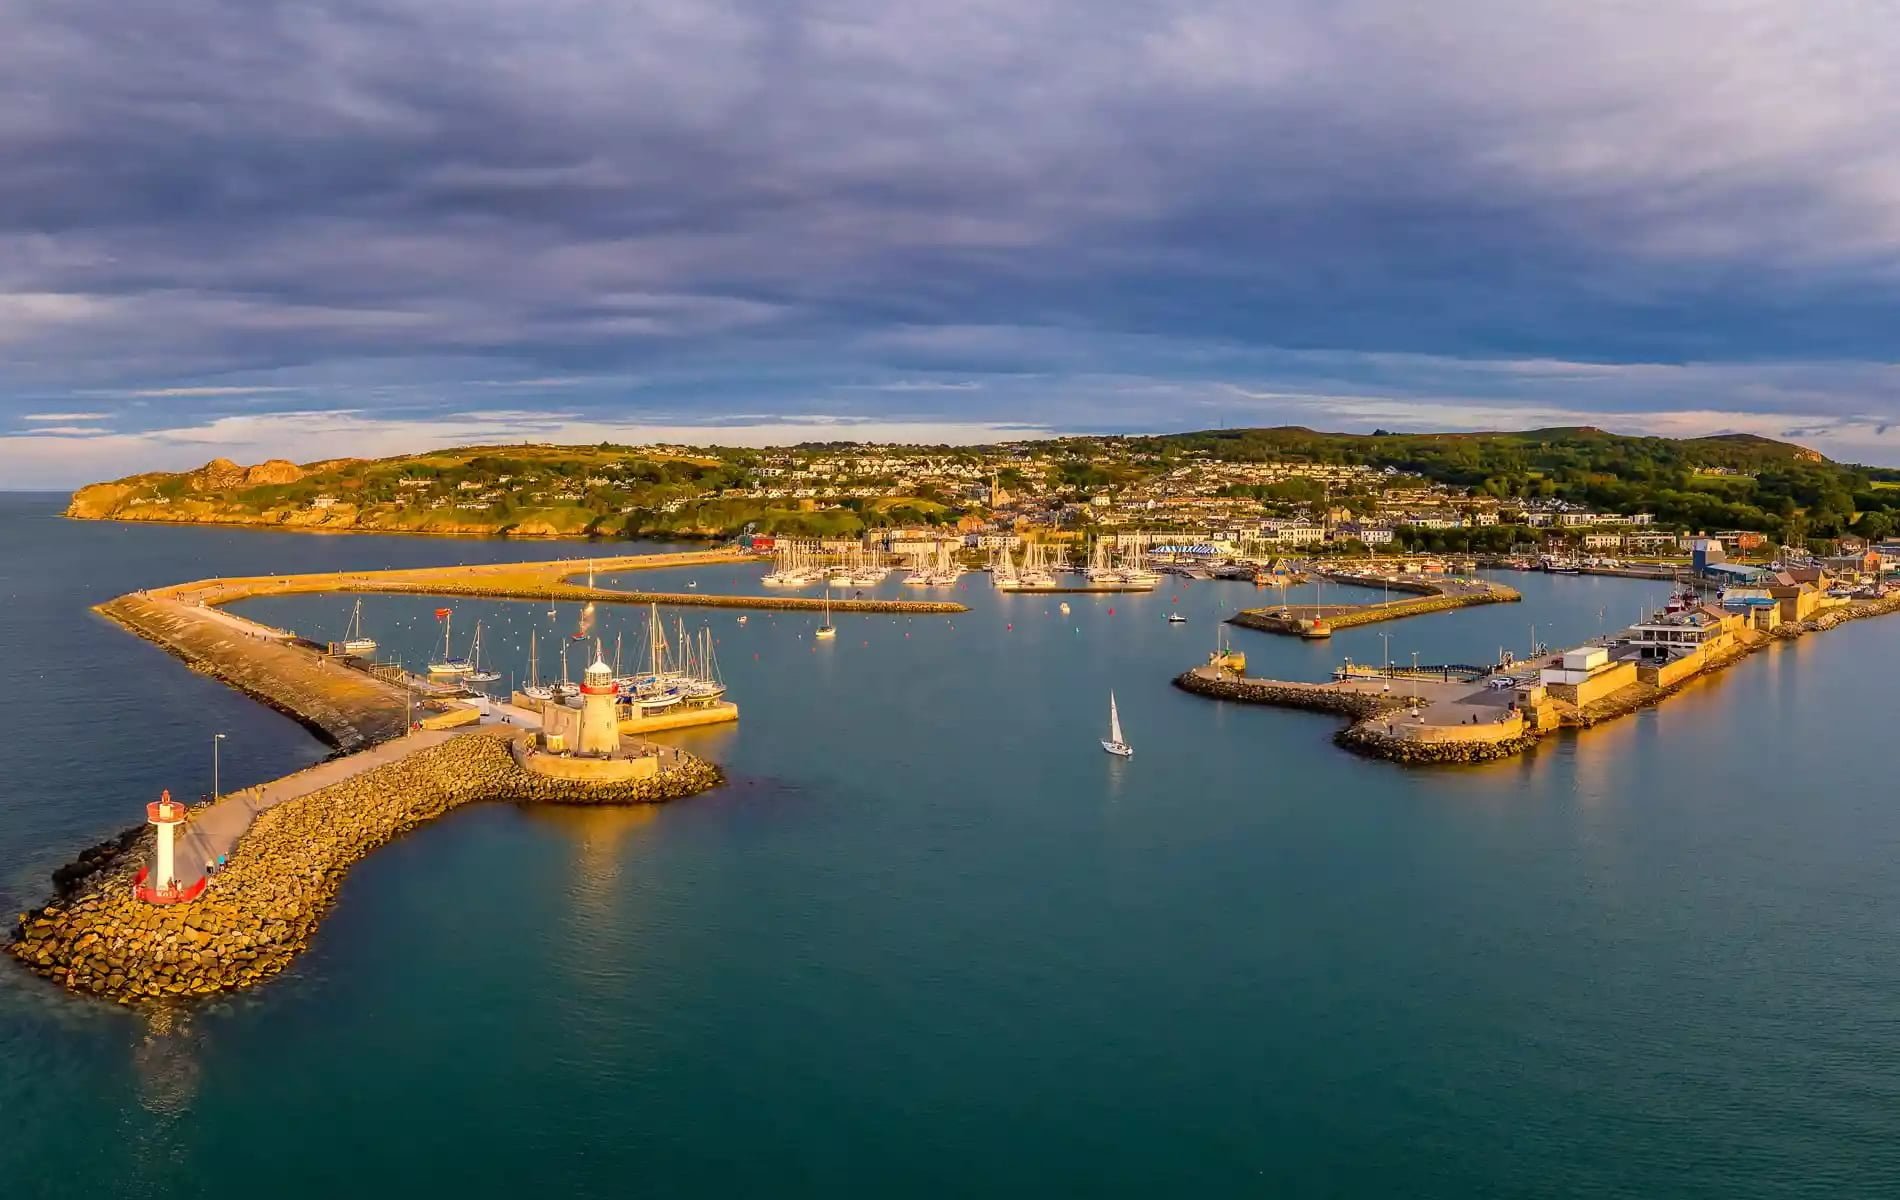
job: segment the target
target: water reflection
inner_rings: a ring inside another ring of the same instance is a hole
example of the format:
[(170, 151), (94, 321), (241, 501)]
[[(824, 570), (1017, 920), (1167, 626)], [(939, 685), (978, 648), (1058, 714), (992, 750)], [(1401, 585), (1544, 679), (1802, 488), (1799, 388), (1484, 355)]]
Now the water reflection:
[(145, 1027), (131, 1054), (141, 1107), (158, 1116), (173, 1117), (185, 1115), (198, 1095), (203, 1069), (188, 1007), (182, 1002), (159, 1001), (144, 1006), (138, 1011)]

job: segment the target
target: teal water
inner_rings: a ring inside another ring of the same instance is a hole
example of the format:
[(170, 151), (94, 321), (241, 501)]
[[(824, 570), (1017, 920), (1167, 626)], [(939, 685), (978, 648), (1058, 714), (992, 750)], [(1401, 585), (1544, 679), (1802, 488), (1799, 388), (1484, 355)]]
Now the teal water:
[[(1865, 621), (1764, 654), (1664, 707), (1492, 768), (1414, 773), (1342, 754), (1326, 717), (1213, 704), (1166, 686), (1212, 645), (1214, 617), (1259, 595), (1225, 582), (1098, 599), (995, 595), (979, 575), (955, 595), (973, 611), (947, 620), (837, 615), (838, 640), (814, 645), (807, 616), (672, 611), (711, 628), (743, 719), (735, 729), (679, 737), (730, 771), (725, 790), (652, 812), (468, 809), (384, 849), (356, 870), (308, 956), (271, 987), (162, 1018), (76, 1001), (5, 963), (0, 971), (0, 1161), (15, 1195), (375, 1194), (1004, 1195), (1831, 1197), (1900, 1191), (1900, 1155), (1887, 1132), (1900, 1092), (1900, 831), (1884, 751), (1898, 622)], [(271, 777), (325, 753), (305, 732), (96, 618), (86, 605), (139, 585), (211, 574), (547, 557), (561, 546), (63, 523), (52, 497), (0, 497), (0, 636), (13, 686), (0, 690), (0, 892), (14, 910), (43, 897), (45, 874), (81, 845), (131, 822), (156, 789), (206, 790), (211, 732), (225, 730), (225, 786)], [(1634, 581), (1514, 576), (1527, 602), (1388, 625), (1394, 658), (1467, 659), (1539, 638), (1560, 645), (1621, 622), (1654, 591)], [(1321, 647), (1237, 630), (1255, 673), (1319, 678), (1342, 654), (1377, 660), (1377, 630), (1354, 630)], [(455, 627), (486, 621), (501, 670), (523, 669), (525, 631), (565, 632), (573, 607), (463, 602)], [(392, 651), (427, 654), (435, 600), (368, 597), (365, 616)], [(345, 598), (252, 601), (242, 612), (322, 636), (342, 622)], [(751, 567), (639, 574), (639, 584), (733, 590), (753, 586)], [(1110, 686), (1138, 756), (1123, 764), (1099, 752)], [(605, 608), (604, 632), (641, 640), (638, 612)]]

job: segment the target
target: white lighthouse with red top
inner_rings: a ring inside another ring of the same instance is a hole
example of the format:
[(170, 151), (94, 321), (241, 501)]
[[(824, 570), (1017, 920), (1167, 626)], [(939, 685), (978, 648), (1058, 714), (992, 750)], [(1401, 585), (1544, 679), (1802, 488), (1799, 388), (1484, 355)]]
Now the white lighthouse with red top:
[(168, 790), (162, 793), (160, 800), (147, 804), (148, 822), (155, 827), (155, 849), (152, 864), (141, 872), (135, 883), (135, 891), (139, 898), (156, 903), (173, 903), (194, 898), (202, 888), (203, 880), (194, 878), (190, 887), (181, 888), (177, 875), (175, 852), (176, 829), (186, 821), (187, 810), (184, 805), (173, 801)]
[(612, 670), (599, 655), (597, 647), (597, 659), (585, 672), (581, 689), (581, 707), (578, 752), (584, 754), (615, 755), (620, 747), (619, 729), (616, 711), (617, 689)]

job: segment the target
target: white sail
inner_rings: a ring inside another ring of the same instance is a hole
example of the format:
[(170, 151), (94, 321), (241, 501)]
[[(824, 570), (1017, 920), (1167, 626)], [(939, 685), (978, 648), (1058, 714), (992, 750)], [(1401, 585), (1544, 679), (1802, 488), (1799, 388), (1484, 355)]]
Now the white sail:
[(1119, 744), (1125, 744), (1119, 718), (1118, 709), (1113, 692), (1111, 690), (1110, 719), (1110, 741)]

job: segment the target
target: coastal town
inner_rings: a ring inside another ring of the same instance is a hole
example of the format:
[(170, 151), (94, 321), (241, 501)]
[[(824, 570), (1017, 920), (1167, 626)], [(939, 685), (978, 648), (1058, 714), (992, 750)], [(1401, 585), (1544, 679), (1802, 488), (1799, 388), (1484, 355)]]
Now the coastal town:
[[(1216, 701), (1322, 711), (1348, 718), (1334, 739), (1346, 750), (1408, 766), (1482, 763), (1520, 754), (1560, 730), (1586, 728), (1651, 706), (1771, 645), (1900, 608), (1887, 481), (1788, 448), (1745, 447), (1757, 470), (1709, 462), (1680, 468), (1712, 493), (1759, 495), (1804, 479), (1826, 498), (1750, 528), (1683, 528), (1679, 492), (1660, 487), (1604, 505), (1571, 475), (1540, 471), (1460, 486), (1429, 465), (1324, 461), (1320, 454), (1233, 457), (1191, 442), (1158, 450), (1151, 439), (1099, 439), (1055, 448), (1030, 444), (940, 452), (894, 447), (796, 448), (712, 461), (688, 447), (594, 448), (575, 486), (554, 496), (603, 506), (599, 490), (656, 462), (670, 463), (680, 505), (744, 503), (787, 520), (753, 520), (702, 550), (574, 555), (542, 561), (204, 579), (143, 589), (97, 606), (103, 616), (308, 727), (340, 753), (312, 770), (193, 802), (152, 799), (143, 825), (89, 849), (55, 874), (56, 897), (22, 919), (8, 949), (30, 968), (72, 989), (126, 1002), (247, 987), (282, 971), (309, 939), (350, 864), (395, 835), (463, 803), (498, 798), (560, 804), (649, 804), (719, 787), (720, 768), (654, 735), (738, 721), (709, 626), (662, 615), (661, 608), (728, 613), (742, 630), (751, 610), (822, 623), (796, 635), (812, 650), (838, 636), (833, 615), (952, 621), (972, 612), (970, 588), (1048, 598), (1045, 614), (1219, 580), (1252, 587), (1214, 592), (1225, 612), (1214, 649), (1171, 679), (1177, 689)], [(258, 523), (304, 532), (348, 531), (388, 483), (400, 509), (453, 502), (541, 504), (547, 479), (522, 458), (484, 449), (433, 456), (435, 465), (229, 464), (81, 489), (69, 516), (144, 520), (161, 508), (187, 523), (226, 523), (238, 503)], [(1444, 662), (1343, 656), (1327, 677), (1282, 679), (1250, 671), (1244, 632), (1321, 643), (1349, 629), (1522, 600), (1513, 573), (1646, 580), (1668, 596), (1625, 628), (1562, 647), (1538, 644), (1479, 662)], [(528, 632), (525, 670), (499, 670), (478, 618), (457, 637), (456, 606), (470, 599), (530, 602), (574, 626)], [(390, 658), (364, 617), (364, 596), (435, 597), (440, 643), (421, 665)], [(346, 625), (331, 632), (284, 630), (231, 611), (234, 604), (293, 595), (355, 596)], [(630, 589), (625, 573), (704, 567), (709, 587)], [(603, 635), (597, 614), (611, 607), (645, 620), (634, 643)], [(1134, 756), (1111, 693), (1109, 753)], [(709, 497), (679, 481), (720, 475)], [(568, 464), (575, 451), (547, 447), (542, 463)], [(314, 892), (283, 881), (320, 878)]]

